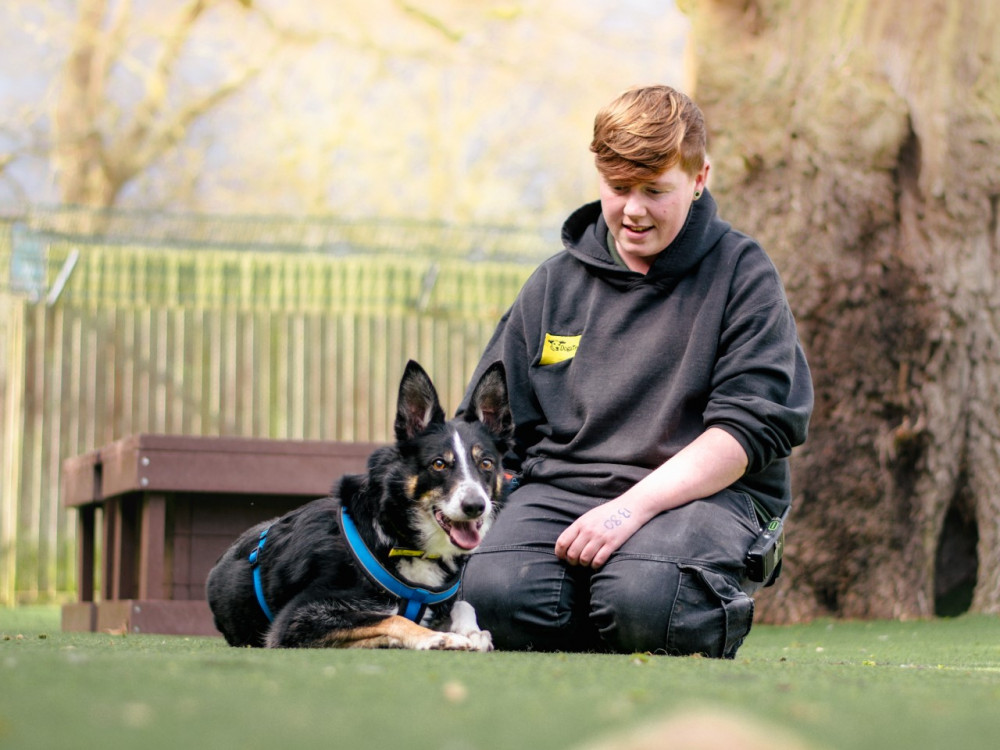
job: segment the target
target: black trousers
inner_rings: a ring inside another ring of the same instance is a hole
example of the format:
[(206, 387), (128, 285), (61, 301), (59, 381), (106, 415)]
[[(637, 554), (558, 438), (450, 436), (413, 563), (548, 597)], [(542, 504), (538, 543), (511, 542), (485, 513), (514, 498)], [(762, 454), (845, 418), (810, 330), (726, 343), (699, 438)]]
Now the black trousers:
[(761, 586), (743, 579), (743, 556), (761, 529), (749, 495), (728, 490), (658, 515), (638, 531), (598, 570), (569, 565), (554, 555), (555, 540), (580, 515), (603, 501), (543, 484), (526, 484), (517, 489), (467, 566), (460, 595), (475, 607), (481, 628), (490, 630), (497, 649), (577, 651), (645, 652), (732, 658), (752, 626), (754, 592)]

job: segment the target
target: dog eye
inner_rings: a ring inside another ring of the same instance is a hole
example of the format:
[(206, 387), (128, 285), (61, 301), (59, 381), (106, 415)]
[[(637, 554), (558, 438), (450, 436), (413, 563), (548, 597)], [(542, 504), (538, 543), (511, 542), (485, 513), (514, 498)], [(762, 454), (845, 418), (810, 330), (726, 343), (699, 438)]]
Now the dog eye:
[(435, 471), (442, 471), (447, 468), (447, 463), (444, 459), (439, 457), (434, 460), (431, 465)]
[(482, 458), (480, 461), (480, 468), (483, 470), (491, 470), (494, 466), (494, 460), (490, 458)]

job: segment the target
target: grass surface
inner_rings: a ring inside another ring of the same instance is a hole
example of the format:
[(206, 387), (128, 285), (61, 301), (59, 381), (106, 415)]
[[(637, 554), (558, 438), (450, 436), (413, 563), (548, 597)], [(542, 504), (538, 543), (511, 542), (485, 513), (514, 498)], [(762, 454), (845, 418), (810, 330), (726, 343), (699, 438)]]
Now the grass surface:
[(0, 609), (0, 748), (171, 748), (319, 748), (393, 750), (558, 749), (575, 747), (591, 739), (698, 706), (721, 712), (735, 711), (791, 732), (812, 747), (832, 749), (996, 748), (1000, 738), (1000, 617), (972, 616), (923, 622), (823, 622), (791, 627), (756, 626), (735, 661), (639, 656), (378, 651), (271, 651), (228, 648), (221, 638), (61, 633), (57, 607)]

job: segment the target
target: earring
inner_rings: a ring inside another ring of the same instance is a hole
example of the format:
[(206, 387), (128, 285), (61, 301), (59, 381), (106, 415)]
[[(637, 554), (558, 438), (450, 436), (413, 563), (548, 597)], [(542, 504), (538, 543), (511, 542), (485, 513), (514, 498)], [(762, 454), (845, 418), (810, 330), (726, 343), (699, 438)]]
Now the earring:
[(701, 198), (702, 192), (703, 191), (699, 190), (694, 193), (694, 200), (697, 200)]

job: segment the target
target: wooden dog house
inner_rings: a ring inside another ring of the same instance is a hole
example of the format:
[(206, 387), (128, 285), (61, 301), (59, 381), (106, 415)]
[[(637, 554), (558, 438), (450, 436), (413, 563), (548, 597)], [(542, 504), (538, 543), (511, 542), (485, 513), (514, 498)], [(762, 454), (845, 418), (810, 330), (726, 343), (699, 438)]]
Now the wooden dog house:
[[(124, 438), (95, 451), (66, 460), (63, 465), (62, 504), (78, 512), (78, 601), (62, 608), (62, 628), (66, 631), (99, 631), (217, 635), (205, 597), (205, 578), (221, 553), (247, 528), (328, 493), (342, 474), (364, 472), (368, 456), (380, 444), (138, 434)], [(100, 564), (100, 594), (94, 590)]]

